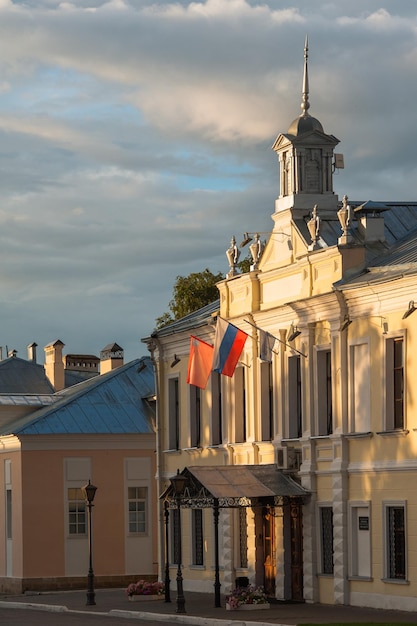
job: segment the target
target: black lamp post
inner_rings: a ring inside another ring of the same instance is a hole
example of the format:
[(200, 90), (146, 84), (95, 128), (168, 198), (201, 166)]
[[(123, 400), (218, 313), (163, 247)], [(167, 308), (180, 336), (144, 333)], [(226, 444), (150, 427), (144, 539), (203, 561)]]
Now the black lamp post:
[(177, 585), (177, 604), (176, 613), (182, 614), (186, 613), (185, 606), (185, 599), (183, 591), (183, 579), (181, 569), (182, 554), (181, 531), (181, 496), (183, 495), (188, 478), (183, 475), (177, 470), (177, 475), (169, 479), (173, 488), (176, 500), (178, 512), (178, 534), (177, 538), (178, 554)]
[(88, 484), (81, 488), (83, 492), (88, 511), (88, 534), (89, 556), (88, 584), (86, 605), (91, 606), (96, 604), (95, 600), (94, 581), (93, 561), (92, 552), (92, 512), (93, 502), (97, 488), (97, 487), (91, 484), (90, 479)]
[(170, 592), (170, 588), (169, 565), (169, 514), (168, 501), (165, 499), (164, 506), (165, 530), (165, 603), (171, 603)]

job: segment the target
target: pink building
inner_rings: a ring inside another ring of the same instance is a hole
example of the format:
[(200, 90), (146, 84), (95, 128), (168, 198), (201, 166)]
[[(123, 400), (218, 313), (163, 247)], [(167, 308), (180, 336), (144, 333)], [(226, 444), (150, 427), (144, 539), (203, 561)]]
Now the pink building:
[[(44, 589), (81, 588), (86, 585), (88, 563), (87, 508), (81, 488), (90, 480), (97, 488), (93, 511), (93, 560), (96, 586), (122, 586), (143, 577), (156, 578), (157, 558), (152, 529), (157, 525), (156, 519), (154, 406), (155, 402), (152, 366), (149, 358), (138, 359), (124, 365), (120, 347), (113, 353), (110, 345), (105, 352), (104, 374), (97, 375), (64, 389), (65, 371), (62, 350), (63, 344), (59, 340), (46, 347), (45, 369), (33, 359), (26, 361), (13, 356), (0, 362), (0, 592), (15, 592)], [(112, 368), (112, 356), (115, 357), (116, 368)], [(54, 391), (56, 380), (61, 391)]]

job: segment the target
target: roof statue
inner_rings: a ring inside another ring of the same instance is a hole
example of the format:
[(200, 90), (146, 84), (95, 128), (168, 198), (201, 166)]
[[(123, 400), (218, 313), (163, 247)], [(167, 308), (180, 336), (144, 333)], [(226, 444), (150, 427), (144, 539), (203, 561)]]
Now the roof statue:
[(318, 205), (316, 203), (313, 208), (311, 217), (307, 224), (308, 229), (311, 237), (311, 245), (309, 246), (309, 250), (313, 250), (316, 244), (319, 237), (320, 225), (320, 220), (317, 209), (318, 209)]
[(337, 213), (338, 218), (341, 226), (342, 231), (342, 235), (338, 240), (339, 245), (350, 243), (352, 241), (352, 237), (350, 233), (349, 234), (352, 214), (350, 205), (347, 205), (348, 197), (345, 193), (342, 200), (342, 206)]
[(262, 255), (265, 244), (260, 238), (259, 233), (255, 233), (254, 241), (249, 247), (253, 262), (250, 267), (251, 272), (258, 269), (258, 263)]
[(229, 266), (230, 270), (227, 275), (227, 278), (231, 278), (237, 274), (236, 267), (240, 254), (240, 250), (236, 244), (236, 240), (234, 234), (231, 239), (230, 246), (226, 252), (227, 260), (228, 258)]

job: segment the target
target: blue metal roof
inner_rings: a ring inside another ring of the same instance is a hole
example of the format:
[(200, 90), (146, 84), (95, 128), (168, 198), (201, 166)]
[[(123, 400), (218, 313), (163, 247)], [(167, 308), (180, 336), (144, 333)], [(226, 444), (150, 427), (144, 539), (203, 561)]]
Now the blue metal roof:
[(44, 367), (32, 361), (27, 361), (17, 357), (11, 357), (4, 360), (0, 361), (0, 393), (5, 394), (53, 394), (54, 390), (45, 373)]
[(213, 302), (188, 315), (165, 326), (160, 329), (154, 331), (151, 336), (142, 339), (143, 342), (149, 341), (153, 337), (158, 337), (169, 336), (176, 333), (194, 329), (198, 327), (205, 326), (212, 318), (213, 313), (214, 313), (220, 309), (220, 300), (218, 299)]
[(52, 406), (43, 408), (0, 428), (0, 435), (12, 434), (17, 435), (72, 434), (150, 434), (154, 432), (153, 422), (155, 417), (154, 404), (154, 379), (152, 363), (150, 357), (143, 357), (109, 372), (73, 386), (56, 394), (57, 400)]

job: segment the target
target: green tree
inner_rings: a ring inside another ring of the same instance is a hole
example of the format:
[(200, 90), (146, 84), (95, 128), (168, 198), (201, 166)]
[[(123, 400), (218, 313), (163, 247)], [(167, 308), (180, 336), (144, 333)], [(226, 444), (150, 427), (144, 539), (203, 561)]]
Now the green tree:
[(193, 312), (214, 301), (219, 297), (219, 293), (216, 284), (225, 278), (222, 273), (213, 274), (208, 268), (198, 273), (192, 273), (186, 277), (178, 276), (175, 281), (173, 289), (173, 297), (169, 304), (170, 313), (166, 312), (161, 316), (156, 319), (156, 327), (158, 329)]
[(246, 257), (237, 263), (237, 266), (239, 270), (242, 274), (246, 273), (250, 271), (250, 266), (253, 262), (250, 252), (249, 252)]

